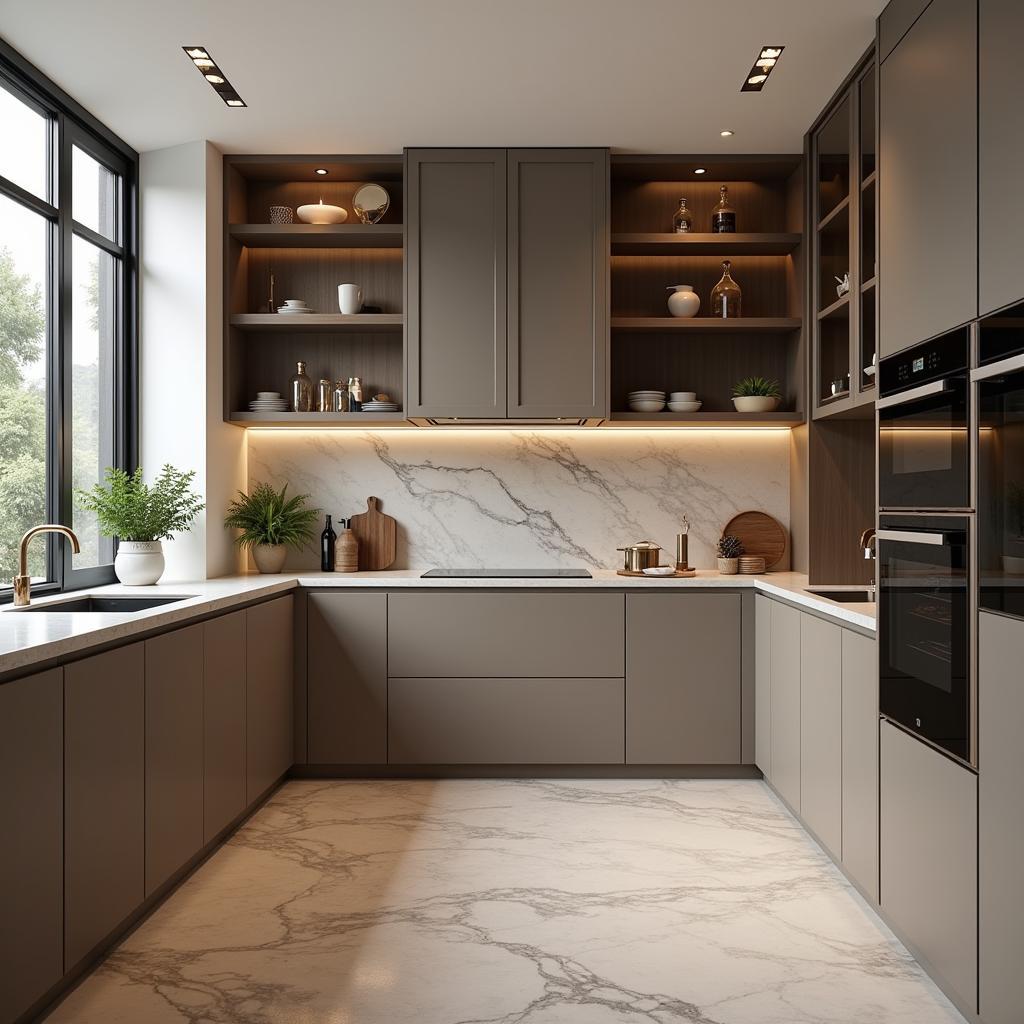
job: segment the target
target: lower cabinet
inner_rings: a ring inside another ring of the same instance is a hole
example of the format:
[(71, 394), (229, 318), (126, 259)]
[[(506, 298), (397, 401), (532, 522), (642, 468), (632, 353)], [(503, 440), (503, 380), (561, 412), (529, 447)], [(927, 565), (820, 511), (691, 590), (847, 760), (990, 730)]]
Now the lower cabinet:
[(755, 615), (755, 764), (770, 782), (772, 778), (771, 761), (771, 638), (773, 601), (759, 594), (754, 599)]
[(777, 602), (772, 602), (770, 655), (771, 689), (770, 711), (771, 719), (771, 781), (776, 789), (793, 809), (799, 812), (801, 804), (801, 737), (800, 726), (801, 704), (801, 647), (800, 642), (802, 613), (796, 608)]
[(973, 1011), (977, 1005), (978, 863), (978, 779), (973, 773), (887, 722), (881, 723), (880, 741), (880, 905), (894, 929), (965, 1011)]
[(204, 626), (197, 623), (145, 641), (145, 892), (148, 897), (202, 848), (203, 840), (204, 750)]
[(739, 764), (741, 760), (741, 597), (737, 594), (703, 593), (691, 594), (627, 594), (626, 599), (626, 762), (632, 764)]
[(65, 729), (64, 772), (65, 814), (65, 968), (70, 970), (143, 902), (145, 894), (145, 655), (143, 643), (135, 643), (72, 663), (65, 667)]
[(0, 1021), (16, 1020), (61, 977), (63, 970), (63, 707), (63, 670), (58, 668), (0, 685), (0, 774), (5, 782), (0, 789), (0, 821), (4, 822), (0, 850)]

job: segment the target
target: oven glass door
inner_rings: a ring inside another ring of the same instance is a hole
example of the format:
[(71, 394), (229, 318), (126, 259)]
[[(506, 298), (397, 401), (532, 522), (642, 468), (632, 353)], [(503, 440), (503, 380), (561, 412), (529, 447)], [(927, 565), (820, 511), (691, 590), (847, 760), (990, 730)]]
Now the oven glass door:
[(1024, 618), (1024, 369), (979, 381), (978, 387), (979, 419), (978, 446), (978, 531), (980, 607)]
[(970, 761), (970, 731), (968, 556), (967, 521), (965, 517), (883, 517), (877, 538), (880, 681), (880, 706), (882, 714), (963, 760)]
[(947, 389), (936, 394), (879, 409), (879, 504), (881, 509), (965, 509), (970, 507), (968, 421), (968, 401), (969, 385), (966, 375), (949, 379)]

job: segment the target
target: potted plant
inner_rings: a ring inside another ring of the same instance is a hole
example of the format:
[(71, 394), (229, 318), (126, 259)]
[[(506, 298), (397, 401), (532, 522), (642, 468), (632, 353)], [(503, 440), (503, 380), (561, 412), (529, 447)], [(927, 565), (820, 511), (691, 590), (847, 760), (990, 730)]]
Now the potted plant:
[(239, 498), (230, 503), (224, 521), (225, 526), (242, 531), (235, 541), (241, 548), (251, 551), (259, 573), (276, 573), (282, 571), (288, 547), (301, 548), (306, 546), (314, 539), (314, 527), (320, 513), (319, 509), (305, 507), (309, 495), (303, 494), (287, 498), (287, 484), (278, 492), (268, 483), (257, 483), (248, 495), (239, 491)]
[(732, 390), (734, 407), (740, 412), (762, 413), (775, 411), (781, 398), (781, 389), (777, 380), (756, 376), (751, 376), (737, 381)]
[(723, 535), (717, 543), (717, 563), (719, 573), (725, 575), (734, 575), (738, 573), (738, 559), (744, 552), (743, 544), (737, 537), (730, 535)]
[(1006, 552), (1002, 555), (1003, 569), (1006, 573), (1016, 575), (1024, 574), (1024, 484), (1010, 481), (1007, 485), (1006, 499), (1007, 515), (1007, 529)]
[(114, 568), (118, 580), (125, 585), (140, 586), (156, 584), (166, 567), (161, 541), (172, 538), (172, 533), (186, 531), (205, 505), (190, 488), (196, 471), (183, 472), (166, 463), (151, 487), (144, 482), (142, 467), (129, 474), (123, 470), (109, 467), (105, 471), (105, 484), (97, 484), (89, 491), (78, 489), (75, 494), (78, 507), (96, 515), (100, 533), (118, 539)]

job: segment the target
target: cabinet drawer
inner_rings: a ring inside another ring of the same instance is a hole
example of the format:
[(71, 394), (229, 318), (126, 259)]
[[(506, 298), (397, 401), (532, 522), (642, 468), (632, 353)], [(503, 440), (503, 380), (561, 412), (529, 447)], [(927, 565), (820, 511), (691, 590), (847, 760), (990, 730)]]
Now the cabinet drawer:
[(546, 764), (624, 763), (624, 679), (600, 678), (555, 679), (551, 678), (390, 678), (388, 699), (389, 764)]
[(389, 674), (394, 677), (622, 677), (624, 673), (624, 597), (620, 594), (576, 593), (463, 593), (393, 594), (389, 596), (388, 639)]

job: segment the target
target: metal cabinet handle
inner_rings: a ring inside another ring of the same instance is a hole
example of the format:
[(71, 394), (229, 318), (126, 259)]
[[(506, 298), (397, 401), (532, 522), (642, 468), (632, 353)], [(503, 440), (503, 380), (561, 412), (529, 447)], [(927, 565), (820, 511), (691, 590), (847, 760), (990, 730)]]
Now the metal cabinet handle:
[(971, 377), (972, 382), (982, 381), (1005, 374), (1024, 370), (1024, 354), (1019, 354), (991, 364), (972, 370)]
[(876, 540), (925, 544), (935, 546), (945, 546), (950, 544), (953, 535), (946, 533), (936, 533), (917, 531), (886, 529), (879, 529), (876, 534)]
[(895, 406), (904, 404), (951, 391), (952, 389), (949, 380), (938, 380), (892, 395), (876, 400), (876, 409), (882, 410)]

